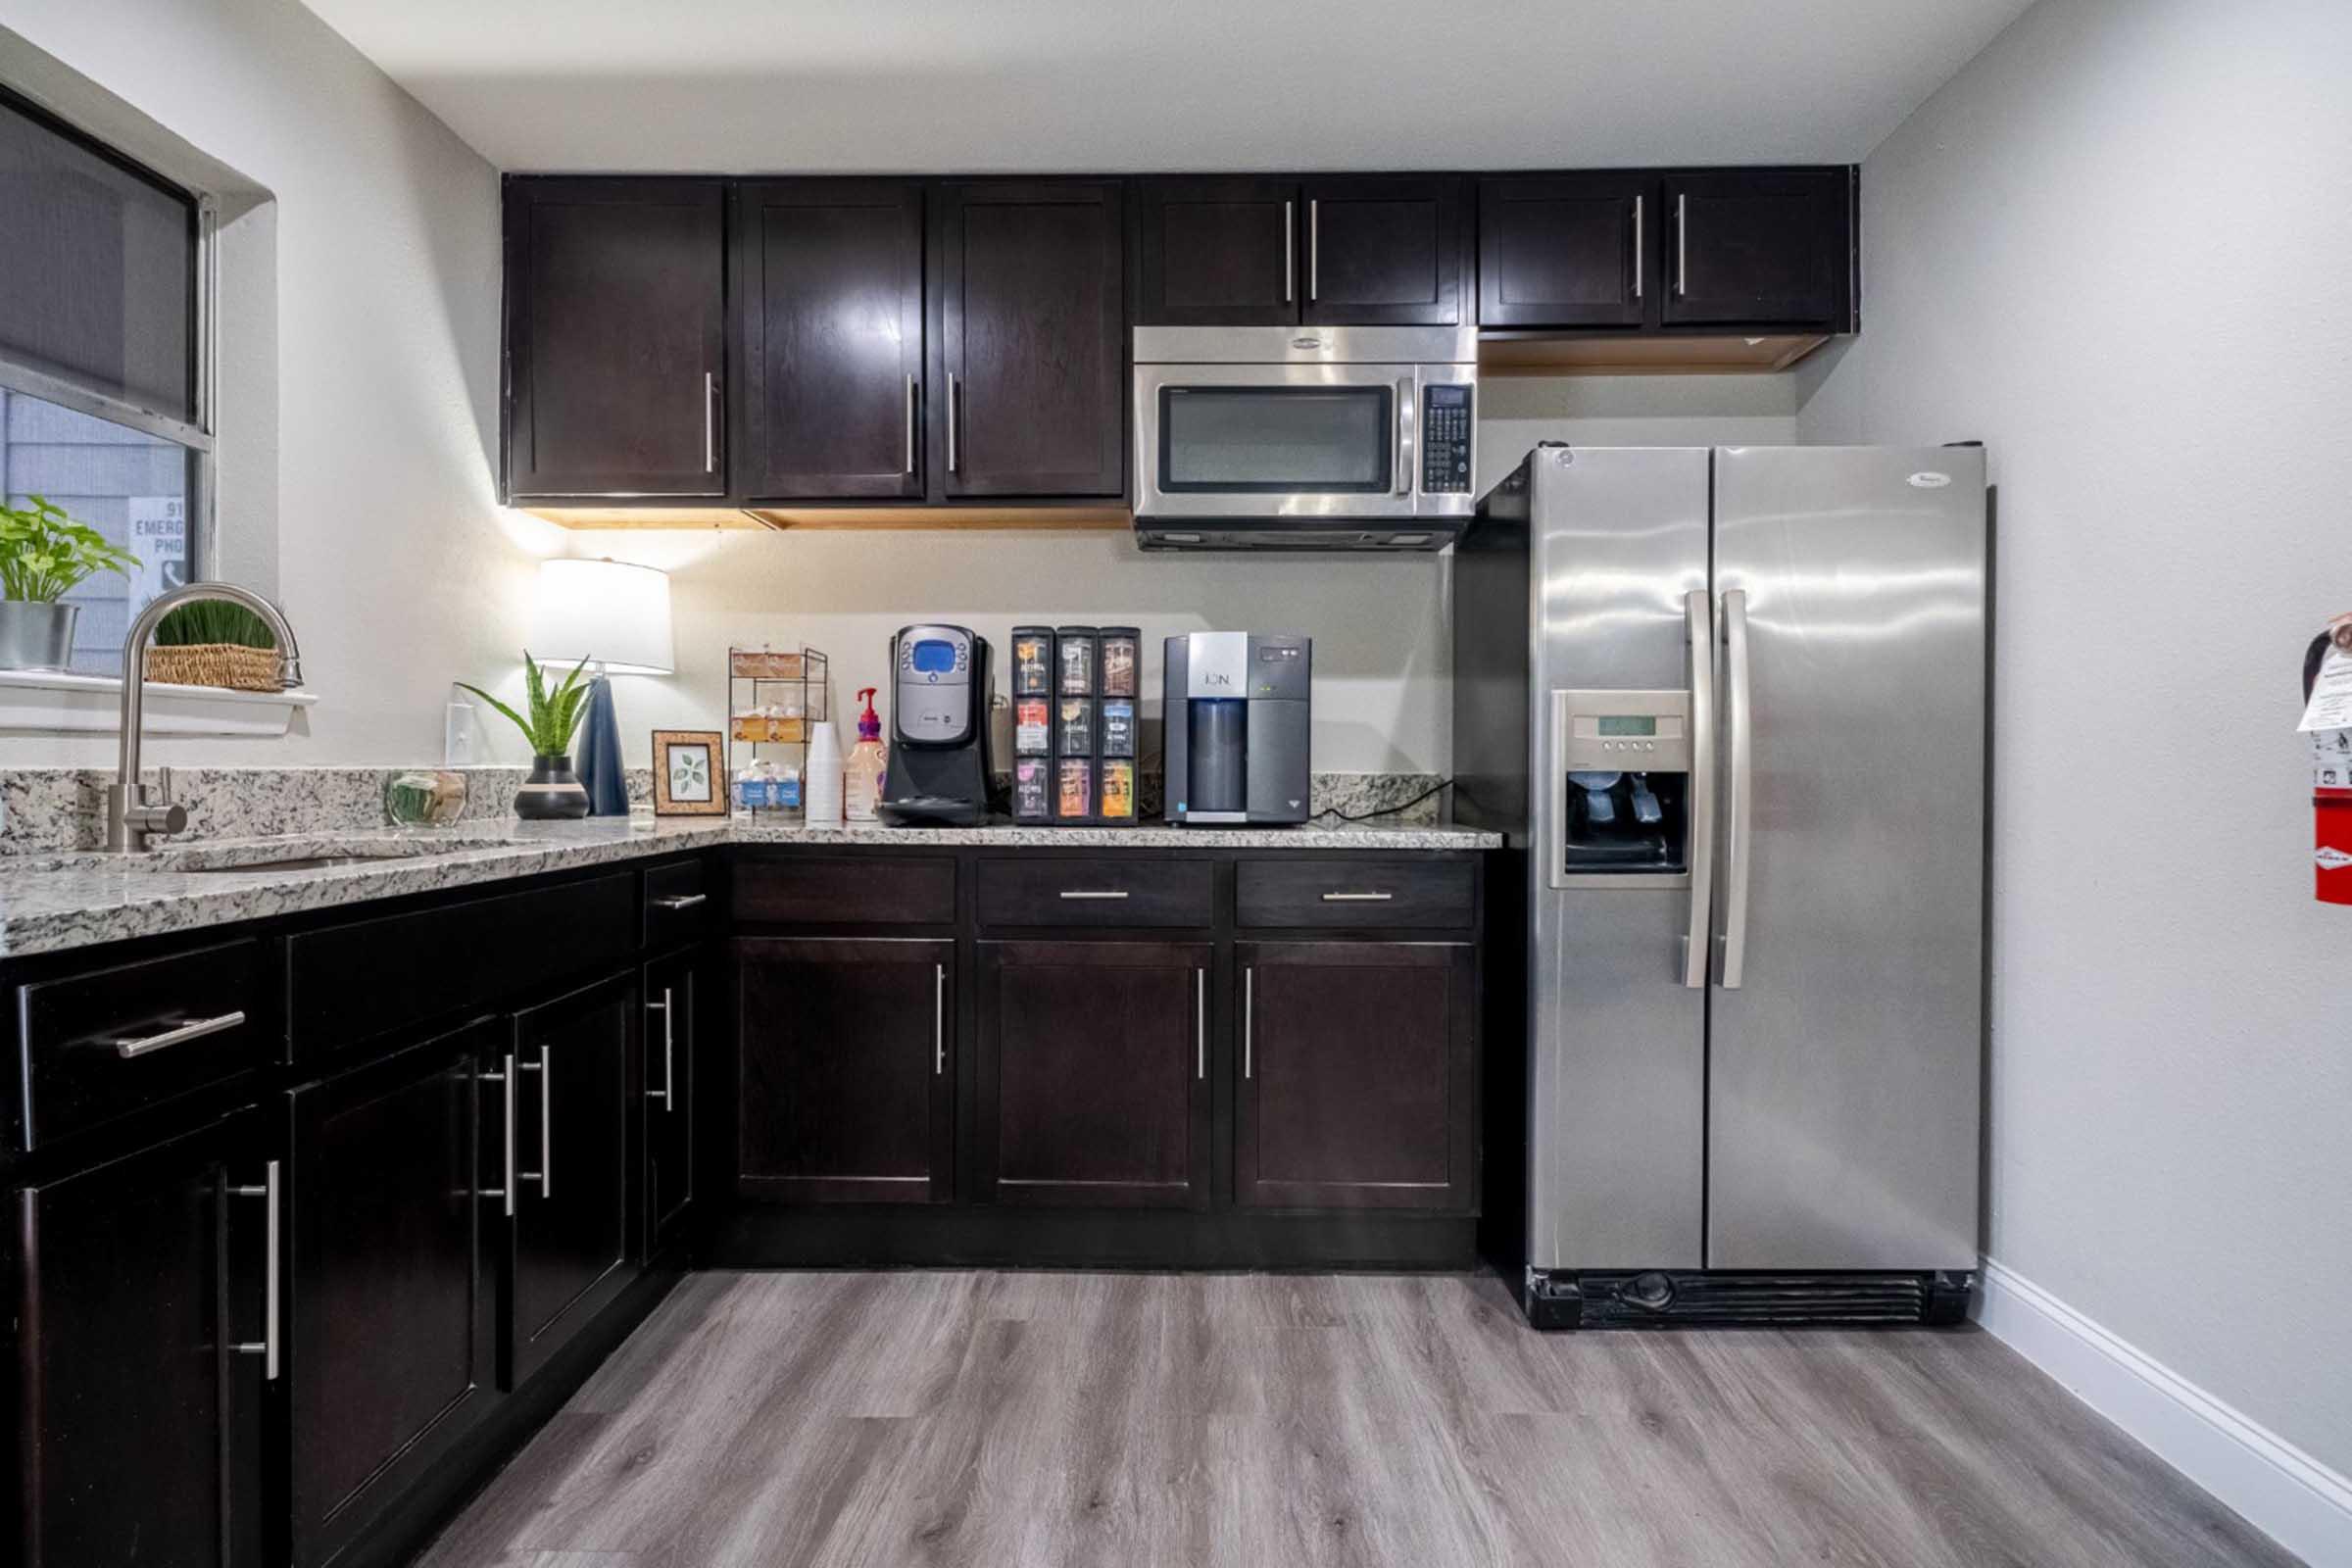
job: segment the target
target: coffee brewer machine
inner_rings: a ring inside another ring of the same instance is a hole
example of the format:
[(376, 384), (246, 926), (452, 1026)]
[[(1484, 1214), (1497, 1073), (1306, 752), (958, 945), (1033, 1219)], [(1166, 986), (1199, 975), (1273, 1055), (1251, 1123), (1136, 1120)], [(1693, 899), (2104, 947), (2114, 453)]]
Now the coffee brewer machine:
[(1179, 824), (1274, 824), (1305, 822), (1309, 814), (1311, 638), (1288, 634), (1206, 632), (1166, 638), (1164, 647), (1163, 700), (1166, 821)]
[(989, 790), (988, 720), (991, 696), (990, 650), (986, 640), (965, 627), (919, 623), (902, 629), (892, 641), (892, 740), (878, 814), (889, 825), (972, 825), (985, 817)]

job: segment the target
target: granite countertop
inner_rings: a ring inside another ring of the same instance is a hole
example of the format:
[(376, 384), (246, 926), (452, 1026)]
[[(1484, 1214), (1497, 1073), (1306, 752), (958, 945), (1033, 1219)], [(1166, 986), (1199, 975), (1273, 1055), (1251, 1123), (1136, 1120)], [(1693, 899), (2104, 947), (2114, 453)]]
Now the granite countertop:
[[(1499, 836), (1469, 828), (1351, 824), (1260, 829), (1043, 828), (1002, 824), (967, 828), (808, 827), (678, 818), (634, 817), (555, 823), (479, 821), (440, 830), (382, 830), (187, 842), (136, 859), (88, 852), (0, 858), (0, 957), (43, 953), (660, 856), (721, 844), (1004, 846), (1010, 848), (1250, 848), (1404, 852), (1496, 848)], [(368, 857), (353, 863), (295, 868), (255, 862), (356, 855)], [(438, 853), (402, 853), (428, 844)]]

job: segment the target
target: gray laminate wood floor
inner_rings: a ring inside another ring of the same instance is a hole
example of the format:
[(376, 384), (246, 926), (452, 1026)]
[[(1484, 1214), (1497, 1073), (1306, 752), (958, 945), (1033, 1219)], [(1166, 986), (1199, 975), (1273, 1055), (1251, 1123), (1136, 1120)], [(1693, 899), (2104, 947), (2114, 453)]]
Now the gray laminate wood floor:
[(691, 1277), (467, 1510), (423, 1560), (433, 1568), (720, 1568), (724, 1565), (1594, 1565), (1785, 1568), (1788, 1565), (2248, 1565), (2294, 1561), (1989, 1337), (1971, 1331), (1535, 1335), (1494, 1276), (1249, 1276), (967, 1272), (705, 1274)]

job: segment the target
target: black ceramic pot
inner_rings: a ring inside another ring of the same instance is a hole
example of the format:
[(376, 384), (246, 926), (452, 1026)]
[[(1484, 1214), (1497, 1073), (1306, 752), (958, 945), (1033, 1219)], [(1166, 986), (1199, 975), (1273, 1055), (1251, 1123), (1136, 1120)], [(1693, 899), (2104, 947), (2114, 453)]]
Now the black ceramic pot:
[(572, 771), (569, 754), (535, 756), (532, 772), (518, 790), (514, 802), (516, 816), (524, 820), (566, 820), (583, 818), (589, 813), (590, 802), (586, 790)]

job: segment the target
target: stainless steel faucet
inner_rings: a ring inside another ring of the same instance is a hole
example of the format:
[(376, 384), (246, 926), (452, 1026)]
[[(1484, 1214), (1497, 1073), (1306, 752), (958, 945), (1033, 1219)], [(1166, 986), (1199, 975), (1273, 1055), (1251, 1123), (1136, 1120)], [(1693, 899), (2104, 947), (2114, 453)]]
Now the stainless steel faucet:
[(242, 606), (261, 617), (275, 636), (283, 679), (288, 688), (302, 685), (297, 639), (281, 611), (273, 603), (240, 586), (218, 582), (195, 582), (150, 600), (130, 626), (124, 641), (120, 719), (119, 778), (108, 792), (108, 850), (122, 854), (147, 854), (154, 848), (149, 840), (181, 832), (186, 826), (186, 808), (171, 801), (168, 773), (156, 801), (149, 802), (141, 777), (145, 652), (161, 619), (177, 606), (213, 599)]

